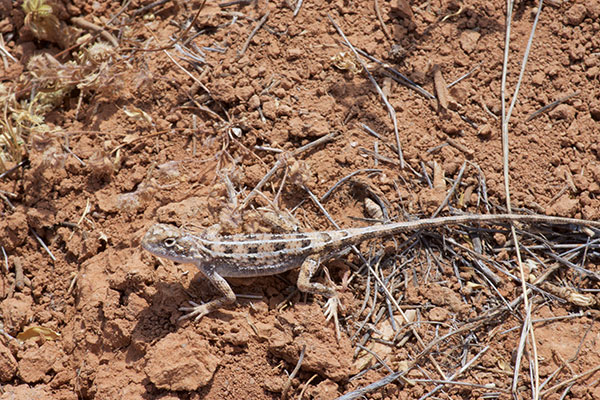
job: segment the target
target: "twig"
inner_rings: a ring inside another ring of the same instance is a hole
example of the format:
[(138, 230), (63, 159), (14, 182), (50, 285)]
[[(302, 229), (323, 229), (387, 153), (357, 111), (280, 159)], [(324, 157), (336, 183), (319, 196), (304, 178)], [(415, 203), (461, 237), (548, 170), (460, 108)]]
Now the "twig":
[(15, 286), (20, 292), (24, 287), (24, 279), (23, 266), (20, 257), (14, 257), (13, 262), (13, 263), (15, 267)]
[[(357, 52), (368, 59), (378, 64), (384, 68), (387, 76), (389, 76), (397, 82), (402, 84), (416, 91), (425, 97), (429, 99), (435, 99), (435, 96), (434, 96), (426, 90), (392, 67), (388, 64), (383, 62), (360, 49), (356, 49)], [(346, 43), (342, 43), (348, 47), (349, 47)]]
[[(506, 78), (508, 66), (511, 27), (514, 2), (513, 0), (507, 0), (507, 8), (504, 56), (502, 73), (501, 90), (502, 124), (503, 175), (507, 209), (508, 213), (512, 213), (510, 196), (508, 159), (509, 151), (509, 147), (508, 124), (517, 99), (520, 86), (523, 77), (535, 31), (539, 17), (542, 8), (543, 0), (539, 1), (538, 11), (534, 20), (527, 45), (521, 65), (521, 69), (512, 99), (508, 110), (506, 110)], [(534, 400), (539, 398), (539, 368), (537, 360), (538, 356), (536, 342), (533, 327), (531, 324), (531, 308), (528, 301), (524, 269), (518, 243), (518, 238), (514, 226), (511, 222), (511, 233), (515, 246), (516, 254), (520, 272), (523, 295), (523, 303), (527, 314), (524, 321), (523, 332), (529, 333), (531, 340), (533, 362), (534, 378), (531, 383), (532, 387), (532, 396)], [(520, 346), (515, 362), (512, 389), (512, 393), (517, 397), (517, 391), (518, 379), (521, 363), (522, 349)], [(525, 340), (521, 340), (521, 345), (525, 346)]]
[(106, 40), (110, 42), (115, 48), (119, 46), (118, 40), (109, 32), (103, 28), (93, 23), (88, 21), (81, 17), (74, 17), (70, 19), (73, 24), (85, 29), (89, 30), (95, 33), (97, 33)]
[(383, 32), (387, 39), (391, 41), (393, 39), (392, 38), (388, 31), (387, 27), (384, 22), (381, 13), (379, 5), (378, 0), (374, 0), (374, 6), (377, 17), (380, 24)]
[(404, 160), (401, 148), (398, 129), (398, 125), (395, 111), (389, 102), (387, 98), (369, 71), (366, 65), (362, 60), (359, 55), (357, 51), (352, 45), (347, 38), (341, 29), (328, 13), (327, 16), (347, 45), (352, 51), (373, 85), (374, 85), (377, 91), (386, 105), (394, 126), (394, 131), (400, 164), (400, 169), (404, 169)]
[(361, 122), (361, 126), (365, 131), (373, 136), (378, 139), (384, 142), (385, 145), (392, 150), (392, 151), (397, 152), (397, 147), (390, 143), (386, 140), (380, 135), (371, 128), (365, 124)]
[(380, 380), (361, 388), (355, 390), (339, 397), (335, 400), (352, 400), (357, 398), (362, 397), (369, 393), (377, 390), (395, 381), (400, 378), (404, 375), (406, 371), (396, 372), (397, 373), (390, 374)]
[(436, 217), (439, 213), (448, 203), (451, 196), (455, 193), (456, 189), (462, 180), (462, 177), (466, 168), (466, 161), (464, 161), (462, 166), (456, 179), (453, 185), (438, 208), (433, 214), (432, 217)]
[(251, 4), (254, 0), (235, 0), (227, 2), (217, 4), (221, 8), (225, 8), (237, 5), (241, 5), (243, 6)]
[[(478, 360), (481, 356), (489, 350), (490, 346), (489, 345), (484, 348), (468, 362), (461, 368), (456, 372), (445, 380), (451, 381), (459, 376), (473, 365), (474, 362)], [(429, 392), (419, 398), (419, 400), (424, 400), (429, 397), (433, 395), (443, 388), (444, 383), (437, 386)]]
[(414, 379), (413, 382), (418, 383), (432, 383), (444, 385), (449, 385), (462, 386), (474, 388), (478, 388), (483, 389), (492, 390), (504, 393), (510, 393), (509, 389), (500, 388), (496, 386), (492, 383), (493, 384), (477, 384), (469, 382), (454, 381), (446, 380), (424, 379)]
[(52, 252), (50, 250), (43, 241), (41, 237), (31, 228), (30, 229), (31, 233), (35, 236), (36, 239), (44, 249), (49, 255), (53, 262), (56, 262), (56, 259)]
[(551, 393), (576, 381), (580, 379), (588, 376), (593, 374), (598, 371), (600, 371), (600, 365), (595, 367), (571, 378), (556, 385), (551, 387), (544, 391), (540, 393), (540, 397), (544, 397), (548, 394)]
[(303, 0), (298, 0), (295, 8), (293, 13), (293, 17), (296, 17), (298, 14), (303, 3)]
[(0, 174), (0, 179), (1, 179), (10, 174), (14, 171), (22, 167), (24, 168), (28, 166), (29, 166), (29, 159), (24, 159), (26, 160), (23, 160), (13, 167), (1, 173)]
[(276, 172), (280, 168), (286, 164), (288, 157), (295, 157), (302, 153), (311, 149), (323, 143), (325, 143), (333, 139), (337, 134), (336, 132), (332, 132), (291, 152), (289, 156), (285, 154), (282, 155), (272, 168), (261, 180), (249, 194), (245, 198), (241, 205), (241, 209), (245, 208), (249, 203), (261, 190), (264, 185)]
[(481, 64), (481, 62), (478, 64), (465, 74), (457, 79), (451, 83), (447, 85), (447, 89), (449, 89), (455, 85), (468, 77), (472, 74), (478, 69), (480, 68)]
[[(14, 62), (18, 62), (18, 60), (8, 52), (5, 47), (4, 37), (1, 34), (0, 37), (0, 50), (5, 56), (9, 58)], [(6, 70), (8, 68), (7, 64), (5, 63)]]
[(132, 16), (138, 16), (136, 15), (142, 14), (151, 9), (161, 5), (168, 2), (170, 0), (158, 0), (156, 1), (151, 3), (134, 11)]
[(580, 90), (560, 98), (551, 103), (547, 105), (542, 107), (531, 114), (530, 115), (524, 122), (528, 122), (550, 109), (551, 109), (559, 104), (564, 102), (580, 94)]
[(185, 73), (196, 83), (210, 96), (212, 97), (212, 96), (208, 88), (197, 78), (184, 68), (174, 59), (166, 49), (163, 49), (164, 53), (171, 59), (171, 61)]
[(296, 375), (299, 371), (305, 354), (306, 348), (306, 344), (304, 344), (300, 353), (298, 361), (293, 371), (292, 372), (289, 376), (287, 381), (284, 386), (282, 391), (281, 398), (284, 400), (286, 400), (288, 396), (288, 392), (291, 385), (292, 381)]
[(362, 345), (358, 344), (357, 343), (357, 348), (366, 352), (372, 355), (384, 368), (388, 370), (388, 372), (392, 373), (394, 372), (380, 356), (372, 350)]
[(238, 57), (238, 59), (242, 57), (246, 51), (249, 46), (252, 39), (256, 34), (258, 31), (266, 21), (267, 20), (270, 13), (269, 9), (265, 14), (259, 21), (255, 27), (250, 34), (241, 50), (238, 53), (237, 59)]
[(314, 374), (305, 384), (298, 397), (298, 399), (302, 399), (304, 395), (304, 393), (308, 387), (308, 386), (313, 380), (319, 376), (318, 374)]
[[(206, 0), (202, 0), (202, 2), (192, 20), (187, 27), (175, 40), (168, 44), (164, 46), (158, 48), (144, 49), (138, 48), (128, 49), (130, 50), (137, 51), (150, 52), (163, 51), (172, 48), (179, 42), (183, 39), (183, 38), (190, 30), (193, 27), (206, 3)], [(162, 4), (165, 0), (160, 0), (147, 6), (142, 9), (148, 9), (156, 6)]]
[(469, 157), (473, 156), (475, 152), (469, 148), (462, 144), (456, 140), (449, 137), (446, 140), (447, 143), (453, 147), (464, 153)]
[(6, 273), (10, 272), (9, 271), (9, 266), (8, 261), (7, 254), (4, 248), (4, 246), (0, 246), (1, 249), (4, 257), (4, 262)]
[(358, 152), (371, 157), (376, 161), (380, 161), (391, 164), (397, 166), (401, 165), (399, 164), (401, 163), (397, 161), (387, 157), (380, 154), (375, 153), (374, 151), (359, 147)]
[(360, 174), (361, 173), (380, 173), (384, 171), (380, 169), (359, 169), (347, 175), (336, 182), (320, 199), (321, 202), (323, 202), (340, 186), (345, 182), (347, 181), (356, 175)]

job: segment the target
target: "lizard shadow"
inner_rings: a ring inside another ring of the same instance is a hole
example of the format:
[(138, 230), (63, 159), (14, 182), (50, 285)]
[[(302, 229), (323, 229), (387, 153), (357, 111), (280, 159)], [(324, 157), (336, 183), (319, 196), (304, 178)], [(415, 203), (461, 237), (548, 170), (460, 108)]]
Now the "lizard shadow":
[[(247, 307), (248, 302), (275, 301), (282, 301), (285, 287), (296, 288), (292, 282), (281, 276), (266, 277), (257, 282), (252, 279), (227, 279), (234, 291), (239, 297), (235, 303), (214, 311), (204, 316), (198, 322), (192, 319), (178, 320), (186, 313), (180, 311), (180, 307), (190, 306), (189, 300), (199, 303), (206, 302), (220, 296), (219, 292), (199, 271), (188, 284), (177, 282), (158, 281), (154, 286), (156, 289), (152, 295), (146, 299), (147, 304), (136, 316), (136, 322), (131, 332), (130, 343), (126, 352), (126, 361), (134, 362), (146, 356), (151, 347), (169, 335), (184, 329), (193, 329), (201, 335), (209, 337), (214, 330), (219, 330), (223, 326), (230, 326), (233, 320), (240, 318), (241, 309)], [(243, 295), (250, 295), (253, 299), (248, 299)], [(254, 296), (263, 298), (258, 301)], [(134, 291), (129, 294), (138, 293)]]

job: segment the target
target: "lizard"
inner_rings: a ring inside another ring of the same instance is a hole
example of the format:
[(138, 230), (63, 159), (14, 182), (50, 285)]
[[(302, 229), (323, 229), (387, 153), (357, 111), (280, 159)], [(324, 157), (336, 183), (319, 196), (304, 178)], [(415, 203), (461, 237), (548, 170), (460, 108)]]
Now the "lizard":
[(273, 234), (263, 233), (220, 236), (211, 229), (197, 235), (168, 224), (155, 224), (150, 227), (141, 241), (141, 247), (156, 256), (177, 262), (195, 265), (200, 271), (223, 296), (202, 304), (191, 302), (192, 307), (181, 307), (179, 311), (188, 312), (179, 319), (193, 318), (197, 321), (207, 314), (236, 301), (236, 296), (225, 277), (237, 278), (267, 276), (282, 273), (300, 266), (297, 282), (298, 289), (303, 292), (322, 295), (331, 299), (336, 297), (335, 289), (311, 280), (321, 261), (334, 257), (343, 249), (370, 239), (392, 236), (404, 232), (435, 228), (448, 225), (484, 223), (488, 224), (501, 223), (542, 223), (556, 225), (575, 225), (600, 229), (600, 221), (596, 221), (536, 214), (491, 214), (487, 215), (475, 214), (466, 214), (381, 224), (345, 229), (299, 233)]

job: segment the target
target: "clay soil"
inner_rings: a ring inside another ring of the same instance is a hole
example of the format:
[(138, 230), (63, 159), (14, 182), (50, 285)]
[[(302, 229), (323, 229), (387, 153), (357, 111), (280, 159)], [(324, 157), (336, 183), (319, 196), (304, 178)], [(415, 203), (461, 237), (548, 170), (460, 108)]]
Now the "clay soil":
[[(294, 17), (295, 1), (207, 2), (195, 20), (200, 1), (133, 2), (66, 0), (51, 2), (54, 27), (39, 28), (44, 11), (26, 16), (21, 1), (0, 0), (0, 28), (4, 39), (2, 57), (2, 135), (16, 131), (17, 143), (0, 142), (4, 169), (15, 168), (0, 178), (0, 399), (332, 399), (364, 387), (366, 399), (451, 398), (530, 398), (537, 381), (542, 399), (600, 399), (597, 250), (568, 254), (569, 244), (594, 242), (594, 234), (571, 227), (519, 226), (527, 281), (543, 278), (528, 295), (536, 342), (528, 336), (518, 357), (525, 310), (512, 238), (507, 226), (450, 227), (364, 243), (359, 248), (412, 323), (408, 325), (357, 254), (348, 252), (323, 263), (340, 294), (339, 340), (334, 323), (323, 316), (324, 297), (303, 294), (294, 287), (298, 271), (262, 278), (230, 280), (238, 301), (197, 321), (179, 320), (188, 301), (205, 302), (219, 295), (194, 267), (155, 258), (139, 246), (145, 231), (156, 222), (182, 225), (195, 232), (211, 226), (224, 234), (336, 229), (307, 193), (311, 190), (339, 227), (350, 227), (431, 216), (442, 204), (440, 214), (503, 212), (505, 204), (500, 114), (506, 7), (501, 1), (395, 1), (305, 0)], [(544, 3), (508, 130), (510, 191), (513, 210), (600, 220), (600, 0)], [(511, 100), (538, 4), (522, 0), (514, 6), (506, 91)], [(334, 22), (356, 48), (379, 60), (361, 58), (394, 109), (398, 134), (382, 97), (344, 41)], [(375, 389), (367, 386), (403, 370), (403, 376)], [(274, 166), (277, 170), (248, 202), (248, 195)], [(399, 72), (426, 91), (411, 89), (391, 69)], [(547, 256), (554, 245), (565, 246), (555, 251), (569, 264)], [(477, 264), (487, 265), (497, 279), (482, 275)], [(326, 199), (321, 196), (349, 174)], [(327, 283), (327, 274), (320, 272), (315, 279)], [(322, 139), (306, 151), (295, 150)]]

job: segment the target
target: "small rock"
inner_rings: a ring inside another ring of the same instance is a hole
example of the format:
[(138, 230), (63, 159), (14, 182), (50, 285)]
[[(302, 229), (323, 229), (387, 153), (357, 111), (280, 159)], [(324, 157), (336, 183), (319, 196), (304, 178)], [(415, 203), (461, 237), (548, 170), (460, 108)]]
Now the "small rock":
[(537, 86), (541, 86), (544, 83), (545, 79), (545, 74), (543, 71), (539, 71), (532, 76), (532, 83)]
[(593, 66), (586, 71), (586, 77), (591, 80), (597, 78), (599, 75), (600, 77), (600, 67), (594, 66)]
[(489, 137), (492, 135), (493, 129), (492, 131), (492, 126), (489, 124), (484, 124), (479, 127), (477, 134), (482, 137), (485, 138)]
[(575, 4), (566, 11), (565, 15), (566, 19), (566, 23), (573, 26), (577, 26), (582, 22), (586, 15), (586, 7), (582, 4)]
[(26, 350), (18, 363), (19, 375), (26, 383), (33, 383), (42, 381), (46, 379), (46, 374), (51, 370), (54, 363), (60, 356), (60, 351), (58, 350), (56, 342), (47, 341), (40, 347), (31, 347)]
[(275, 101), (271, 100), (264, 102), (262, 106), (263, 114), (265, 117), (271, 120), (275, 120), (276, 118), (277, 105)]
[(594, 20), (598, 20), (599, 17), (600, 19), (600, 0), (588, 0), (585, 2), (585, 6), (587, 11), (587, 16)]
[(461, 32), (459, 40), (461, 48), (469, 55), (476, 47), (477, 42), (481, 35), (479, 32), (472, 30), (467, 30), (462, 32)]
[(12, 380), (17, 370), (17, 363), (10, 350), (1, 343), (0, 344), (0, 382), (6, 383)]
[(201, 209), (204, 205), (203, 200), (199, 197), (191, 197), (180, 202), (174, 203), (170, 203), (157, 209), (156, 214), (158, 221), (165, 223), (174, 223), (181, 224), (191, 219), (199, 214)]
[(449, 315), (449, 313), (447, 309), (440, 307), (433, 307), (429, 312), (429, 319), (433, 321), (442, 322), (447, 320)]
[(257, 109), (260, 105), (260, 99), (258, 95), (255, 94), (249, 99), (248, 104), (249, 108), (252, 110), (253, 110)]
[(574, 118), (575, 114), (575, 110), (572, 106), (565, 104), (560, 104), (551, 111), (550, 110), (549, 115), (552, 119), (561, 120), (565, 120), (570, 123)]
[(21, 331), (32, 315), (32, 311), (33, 301), (31, 297), (21, 293), (15, 293), (14, 297), (3, 300), (0, 304), (0, 314), (3, 318), (4, 328), (8, 333), (14, 336)]
[(290, 116), (292, 115), (294, 110), (289, 106), (284, 104), (282, 104), (277, 110), (277, 116)]
[(590, 114), (593, 120), (600, 121), (600, 101), (597, 100), (591, 104), (590, 105)]
[(287, 52), (287, 56), (288, 60), (292, 60), (300, 58), (304, 54), (302, 50), (298, 48), (289, 48)]
[(179, 331), (166, 336), (153, 346), (146, 356), (148, 360), (144, 370), (149, 379), (157, 388), (175, 391), (194, 391), (208, 384), (212, 379), (219, 362), (218, 358), (211, 353), (212, 345), (201, 336), (191, 331)]
[(571, 199), (568, 194), (565, 194), (556, 201), (546, 212), (549, 215), (555, 215), (568, 217), (572, 217), (576, 213), (579, 203), (577, 199)]
[(244, 87), (236, 88), (236, 95), (240, 100), (244, 101), (248, 101), (254, 94), (254, 88), (251, 86), (246, 86)]

